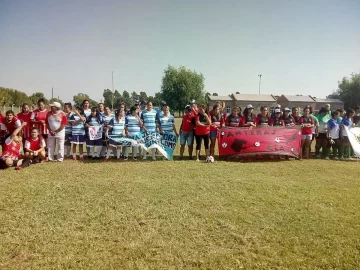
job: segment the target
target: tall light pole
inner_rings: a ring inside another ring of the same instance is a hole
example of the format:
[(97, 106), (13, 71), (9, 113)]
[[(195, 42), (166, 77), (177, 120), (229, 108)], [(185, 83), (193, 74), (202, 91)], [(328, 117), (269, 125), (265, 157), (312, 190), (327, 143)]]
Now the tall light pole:
[(113, 73), (114, 73), (112, 70), (112, 109), (113, 111), (114, 97), (114, 88)]
[(260, 74), (258, 75), (259, 79), (259, 96), (260, 94), (261, 80), (262, 75), (263, 74)]

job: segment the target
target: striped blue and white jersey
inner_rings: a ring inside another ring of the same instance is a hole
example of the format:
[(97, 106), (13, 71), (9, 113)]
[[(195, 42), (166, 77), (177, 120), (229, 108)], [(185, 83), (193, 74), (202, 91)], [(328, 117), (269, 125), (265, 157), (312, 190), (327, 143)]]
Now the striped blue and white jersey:
[(141, 115), (141, 119), (143, 120), (144, 125), (148, 132), (156, 132), (156, 120), (157, 112), (154, 110), (149, 111), (145, 110), (146, 111), (143, 111)]
[(99, 112), (99, 114), (102, 118), (103, 117), (105, 116), (105, 112)]
[[(72, 134), (72, 126), (67, 124), (66, 126), (65, 124), (65, 134)], [(75, 113), (71, 112), (68, 114), (67, 115), (67, 121), (70, 122), (71, 122), (71, 116)]]
[(168, 116), (162, 115), (159, 120), (159, 123), (161, 127), (164, 131), (165, 133), (169, 133), (173, 132), (174, 118), (175, 117), (170, 114)]
[(103, 115), (102, 118), (103, 122), (105, 125), (109, 124), (109, 123), (115, 116), (112, 112), (109, 116)]
[(84, 110), (84, 114), (86, 118), (90, 116), (91, 114), (91, 109), (86, 109), (88, 110)]
[[(85, 129), (84, 122), (80, 121), (82, 122), (75, 123), (77, 124), (72, 125), (72, 130), (71, 134), (74, 135), (85, 135)], [(69, 120), (74, 122), (80, 120), (80, 118), (77, 114), (73, 114)]]
[(91, 126), (101, 126), (102, 124), (102, 120), (98, 120), (100, 119), (96, 117), (89, 116), (86, 121), (86, 123), (90, 125)]
[(139, 133), (140, 131), (140, 125), (137, 117), (132, 115), (127, 115), (125, 119), (125, 125), (127, 128), (130, 135), (131, 136), (133, 136)]
[(125, 116), (118, 121), (117, 119), (111, 119), (108, 125), (108, 126), (112, 128), (110, 134), (113, 135), (121, 135), (124, 130), (125, 126)]

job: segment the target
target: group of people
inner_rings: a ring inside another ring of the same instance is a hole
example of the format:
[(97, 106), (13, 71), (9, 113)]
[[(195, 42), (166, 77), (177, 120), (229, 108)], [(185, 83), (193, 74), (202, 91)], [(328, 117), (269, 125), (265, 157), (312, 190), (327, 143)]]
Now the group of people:
[[(127, 109), (124, 102), (113, 112), (101, 102), (95, 107), (90, 108), (89, 100), (84, 100), (81, 105), (72, 107), (72, 103), (65, 103), (63, 108), (59, 102), (54, 102), (47, 108), (44, 100), (40, 99), (37, 104), (38, 108), (31, 112), (28, 104), (23, 104), (21, 112), (16, 115), (10, 110), (6, 112), (4, 116), (0, 114), (1, 131), (0, 142), (2, 146), (2, 153), (0, 157), (0, 168), (2, 169), (13, 166), (20, 170), (32, 164), (42, 162), (46, 160), (55, 161), (54, 153), (57, 147), (57, 161), (62, 162), (64, 158), (84, 161), (84, 145), (86, 145), (87, 158), (109, 160), (112, 152), (117, 159), (128, 160), (129, 147), (122, 147), (113, 140), (109, 140), (109, 135), (133, 136), (141, 132), (147, 132), (174, 133), (178, 135), (174, 122), (174, 116), (170, 114), (170, 109), (166, 103), (162, 102), (162, 110), (155, 110), (151, 102), (142, 101)], [(103, 131), (103, 137), (92, 141), (89, 137), (89, 130), (91, 126), (101, 127)], [(132, 159), (137, 160), (139, 153), (143, 160), (147, 160), (147, 152), (136, 146), (132, 146)], [(152, 159), (156, 161), (155, 150), (152, 148)], [(23, 148), (23, 154), (20, 153)]]
[(180, 156), (183, 157), (185, 145), (188, 144), (189, 157), (192, 158), (194, 135), (196, 142), (196, 158), (198, 161), (202, 142), (203, 141), (204, 146), (207, 156), (213, 156), (215, 152), (215, 147), (217, 136), (217, 131), (225, 126), (236, 128), (250, 128), (271, 126), (278, 127), (292, 127), (299, 126), (302, 131), (302, 150), (300, 154), (300, 159), (305, 158), (310, 158), (311, 146), (312, 141), (316, 139), (315, 152), (315, 157), (329, 159), (331, 150), (332, 150), (334, 160), (351, 160), (353, 155), (352, 149), (344, 127), (360, 127), (360, 108), (357, 104), (354, 109), (343, 110), (339, 109), (331, 111), (329, 103), (318, 111), (315, 115), (311, 106), (305, 106), (302, 111), (299, 107), (281, 109), (281, 107), (278, 103), (270, 114), (268, 106), (261, 106), (259, 114), (254, 113), (254, 107), (250, 104), (243, 110), (237, 106), (233, 107), (229, 115), (224, 109), (225, 105), (221, 102), (217, 102), (213, 105), (212, 110), (208, 111), (205, 104), (198, 106), (194, 103), (185, 107), (184, 114), (180, 131)]
[[(310, 106), (306, 106), (301, 112), (300, 108), (282, 108), (277, 104), (271, 114), (268, 107), (262, 106), (259, 114), (254, 114), (254, 107), (250, 104), (243, 110), (236, 106), (232, 108), (231, 113), (226, 113), (225, 106), (222, 102), (216, 102), (209, 112), (205, 104), (197, 105), (194, 100), (185, 106), (180, 128), (178, 133), (175, 125), (175, 121), (166, 102), (162, 102), (160, 110), (154, 109), (151, 102), (142, 101), (127, 109), (126, 104), (122, 103), (113, 113), (109, 107), (100, 102), (97, 107), (90, 107), (89, 100), (84, 100), (81, 105), (72, 107), (72, 103), (65, 103), (63, 108), (59, 102), (54, 102), (47, 108), (44, 100), (40, 99), (37, 104), (38, 108), (31, 112), (28, 104), (23, 104), (21, 112), (16, 115), (11, 110), (6, 112), (5, 116), (0, 114), (1, 131), (0, 142), (2, 146), (2, 153), (0, 157), (0, 169), (13, 166), (20, 170), (32, 164), (42, 162), (46, 160), (55, 161), (54, 155), (56, 146), (58, 150), (56, 160), (61, 162), (65, 158), (84, 161), (85, 150), (88, 158), (97, 159), (103, 159), (106, 163), (113, 152), (114, 158), (128, 160), (129, 148), (121, 146), (114, 140), (109, 139), (110, 135), (125, 136), (134, 136), (140, 132), (174, 133), (180, 137), (180, 159), (184, 158), (185, 146), (188, 146), (188, 158), (193, 160), (193, 146), (196, 141), (196, 160), (199, 161), (202, 144), (204, 145), (206, 158), (214, 156), (218, 130), (226, 126), (234, 128), (250, 128), (270, 126), (287, 127), (301, 126), (302, 132), (302, 152), (300, 158), (310, 158), (311, 142), (316, 138), (315, 157), (328, 159), (331, 149), (335, 160), (351, 159), (352, 151), (344, 126), (350, 127), (359, 126), (360, 118), (360, 106), (345, 111), (341, 109), (330, 111), (330, 104), (322, 108), (318, 113), (314, 114)], [(102, 127), (103, 133), (102, 139), (90, 140), (89, 131), (91, 126)], [(135, 161), (139, 158), (147, 160), (147, 152), (136, 146), (132, 146), (132, 157)], [(155, 149), (151, 149), (152, 159), (156, 160)]]

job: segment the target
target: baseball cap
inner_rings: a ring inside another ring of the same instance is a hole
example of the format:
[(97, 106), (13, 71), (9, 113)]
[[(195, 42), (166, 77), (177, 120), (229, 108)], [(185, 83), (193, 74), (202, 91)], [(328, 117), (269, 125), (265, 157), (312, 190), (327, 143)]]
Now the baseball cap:
[(285, 110), (286, 111), (291, 111), (290, 108), (286, 107)]
[(164, 101), (161, 101), (161, 106), (164, 106), (168, 104)]
[(281, 113), (281, 110), (279, 109), (275, 109), (275, 113)]
[(196, 104), (196, 101), (194, 99), (190, 101), (190, 104)]
[(190, 112), (192, 109), (190, 105), (186, 105), (184, 109)]
[(280, 104), (276, 104), (275, 107), (276, 108), (281, 108), (281, 105)]
[(248, 109), (254, 109), (254, 108), (251, 104), (247, 105), (246, 109), (247, 108)]
[(61, 108), (61, 104), (58, 102), (54, 102), (50, 104), (50, 107), (55, 107), (60, 109)]

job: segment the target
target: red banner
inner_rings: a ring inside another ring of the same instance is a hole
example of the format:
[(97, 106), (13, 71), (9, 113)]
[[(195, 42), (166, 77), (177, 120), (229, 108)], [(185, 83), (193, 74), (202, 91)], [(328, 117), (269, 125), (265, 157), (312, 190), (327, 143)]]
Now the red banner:
[(217, 135), (218, 137), (218, 143), (219, 155), (223, 157), (238, 157), (250, 155), (283, 155), (298, 158), (300, 153), (302, 135), (301, 130), (297, 128), (271, 127), (260, 127), (258, 128), (224, 128), (219, 130)]

